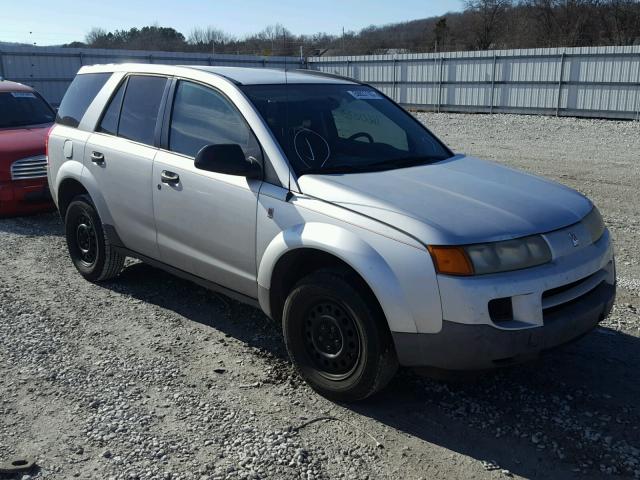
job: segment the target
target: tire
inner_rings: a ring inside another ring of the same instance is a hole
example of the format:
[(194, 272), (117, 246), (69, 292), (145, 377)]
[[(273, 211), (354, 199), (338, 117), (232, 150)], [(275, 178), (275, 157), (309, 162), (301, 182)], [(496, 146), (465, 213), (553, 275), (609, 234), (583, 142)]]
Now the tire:
[(314, 272), (298, 282), (285, 300), (282, 323), (285, 342), (290, 358), (305, 381), (318, 393), (332, 400), (343, 402), (352, 402), (365, 399), (385, 387), (397, 370), (398, 364), (390, 333), (385, 319), (376, 301), (367, 289), (362, 286), (359, 278), (338, 270)]
[(100, 218), (89, 196), (85, 195), (79, 195), (73, 199), (65, 213), (65, 234), (70, 256), (75, 267), (84, 278), (92, 282), (99, 282), (108, 280), (113, 278), (121, 272), (126, 257), (115, 250), (105, 235)]

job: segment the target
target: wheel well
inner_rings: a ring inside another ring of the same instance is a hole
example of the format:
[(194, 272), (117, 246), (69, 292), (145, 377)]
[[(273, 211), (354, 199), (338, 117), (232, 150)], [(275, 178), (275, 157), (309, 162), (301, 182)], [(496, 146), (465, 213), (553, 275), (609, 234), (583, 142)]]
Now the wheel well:
[(287, 297), (297, 282), (311, 273), (319, 270), (328, 269), (342, 270), (345, 276), (357, 284), (384, 316), (382, 309), (376, 297), (366, 282), (357, 271), (345, 262), (332, 254), (319, 250), (308, 248), (299, 248), (286, 253), (277, 262), (272, 273), (270, 292), (270, 309), (271, 317), (279, 324), (282, 320), (282, 311)]
[(81, 183), (74, 179), (66, 179), (61, 182), (58, 191), (58, 209), (61, 215), (64, 219), (68, 206), (75, 197), (82, 194), (88, 194), (88, 192)]

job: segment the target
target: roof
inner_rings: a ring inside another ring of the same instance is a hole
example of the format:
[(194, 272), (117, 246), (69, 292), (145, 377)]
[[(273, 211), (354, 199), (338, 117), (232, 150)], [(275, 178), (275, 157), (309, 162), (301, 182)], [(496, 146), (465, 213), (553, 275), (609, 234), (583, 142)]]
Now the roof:
[(34, 90), (33, 88), (23, 84), (15, 82), (4, 80), (0, 80), (0, 92), (33, 92)]
[(261, 68), (235, 67), (201, 66), (187, 65), (186, 67), (203, 71), (223, 76), (241, 85), (262, 84), (307, 83), (339, 83), (343, 84), (348, 83), (357, 83), (348, 79), (326, 74), (316, 71), (288, 70)]
[(357, 81), (313, 70), (286, 70), (265, 68), (231, 67), (187, 65), (144, 64), (131, 63), (124, 63), (120, 64), (114, 64), (83, 66), (79, 73), (116, 72), (139, 72), (154, 73), (166, 75), (177, 74), (185, 74), (185, 71), (194, 70), (219, 76), (239, 85), (264, 84), (304, 83), (323, 84), (357, 84)]

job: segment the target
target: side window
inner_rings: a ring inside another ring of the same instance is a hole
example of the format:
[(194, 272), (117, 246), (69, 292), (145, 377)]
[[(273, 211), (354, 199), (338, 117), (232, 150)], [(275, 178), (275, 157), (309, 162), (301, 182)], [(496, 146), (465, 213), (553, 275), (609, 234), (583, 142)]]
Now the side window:
[(77, 127), (89, 106), (111, 75), (111, 73), (93, 73), (77, 75), (68, 88), (60, 105), (56, 118), (56, 123), (72, 127)]
[(118, 128), (118, 136), (149, 145), (153, 145), (155, 128), (161, 101), (167, 80), (163, 77), (138, 75), (140, 76), (129, 76), (122, 106)]
[(116, 94), (112, 98), (105, 112), (97, 131), (113, 135), (117, 135), (121, 107), (125, 89), (126, 87), (126, 81), (120, 85)]
[(247, 156), (253, 156), (260, 159), (260, 150), (256, 140), (241, 115), (229, 102), (225, 97), (212, 89), (186, 81), (179, 81), (174, 99), (169, 135), (169, 149), (175, 152), (194, 157), (203, 146), (213, 144), (239, 144)]
[(372, 137), (374, 142), (387, 144), (404, 151), (408, 151), (409, 147), (406, 132), (383, 114), (363, 100), (355, 100), (348, 103), (343, 100), (338, 108), (334, 109), (332, 113), (338, 135), (341, 139), (349, 139), (351, 136), (355, 140), (367, 142), (367, 138), (363, 136), (358, 137), (357, 133), (366, 132)]

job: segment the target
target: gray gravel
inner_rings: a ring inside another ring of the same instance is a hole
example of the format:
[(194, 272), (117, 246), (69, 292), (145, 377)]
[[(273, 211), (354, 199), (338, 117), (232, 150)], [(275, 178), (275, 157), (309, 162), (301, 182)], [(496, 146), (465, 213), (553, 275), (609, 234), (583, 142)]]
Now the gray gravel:
[[(74, 271), (66, 252), (59, 219), (53, 214), (0, 221), (0, 462), (20, 456), (35, 456), (38, 468), (28, 474), (33, 478), (199, 479), (204, 478), (395, 478), (601, 478), (606, 475), (640, 478), (640, 373), (640, 281), (639, 248), (640, 123), (510, 116), (419, 114), (420, 118), (455, 149), (554, 178), (586, 193), (598, 204), (614, 235), (618, 259), (620, 293), (612, 317), (592, 334), (529, 365), (451, 382), (429, 380), (404, 370), (380, 396), (352, 407), (336, 405), (317, 396), (299, 380), (287, 360), (277, 327), (258, 311), (134, 261), (116, 281), (101, 285), (88, 284)], [(317, 417), (334, 418), (306, 424)]]

